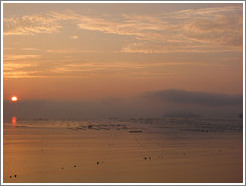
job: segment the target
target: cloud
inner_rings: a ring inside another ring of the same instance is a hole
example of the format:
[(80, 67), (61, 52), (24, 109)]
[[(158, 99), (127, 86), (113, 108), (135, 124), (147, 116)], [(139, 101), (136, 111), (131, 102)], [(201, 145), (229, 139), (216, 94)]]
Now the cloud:
[(47, 53), (61, 54), (68, 53), (91, 53), (96, 52), (98, 51), (90, 50), (84, 50), (70, 49), (62, 49), (60, 50), (46, 50)]
[(21, 50), (28, 51), (36, 51), (40, 49), (36, 48), (21, 48)]
[(12, 69), (16, 69), (20, 68), (29, 67), (35, 65), (32, 63), (33, 64), (27, 63), (7, 63), (3, 65), (4, 69), (5, 70)]
[(99, 78), (120, 78), (141, 79), (148, 79), (155, 78), (172, 75), (172, 73), (163, 71), (164, 72), (161, 72), (151, 71), (147, 68), (151, 66), (147, 65), (145, 65), (138, 63), (131, 63), (133, 64), (125, 63), (109, 63), (111, 64), (95, 62), (93, 63), (83, 62), (85, 63), (80, 63), (66, 64), (60, 65), (52, 69), (52, 74), (70, 78), (89, 78), (94, 77)]
[[(217, 51), (221, 52), (236, 51), (242, 51), (243, 32), (242, 7), (233, 7), (227, 6), (225, 7), (194, 9), (179, 11), (171, 13), (165, 13), (158, 15), (135, 15), (137, 14), (122, 15), (123, 19), (120, 21), (111, 21), (100, 18), (83, 17), (79, 18), (79, 15), (74, 15), (75, 21), (79, 29), (99, 31), (106, 33), (121, 35), (132, 36), (135, 38), (135, 43), (131, 43), (126, 47), (132, 46), (130, 50), (126, 50), (125, 46), (122, 51), (125, 52), (150, 53), (186, 52), (208, 52)], [(139, 45), (143, 46), (139, 48), (148, 48), (150, 51), (143, 49), (138, 49)]]
[(3, 60), (4, 62), (11, 61), (21, 60), (32, 59), (38, 58), (41, 56), (39, 55), (4, 55)]
[(79, 37), (75, 35), (69, 37), (72, 39), (78, 39)]
[[(71, 57), (72, 58), (61, 58), (55, 60), (53, 59), (45, 59), (45, 64), (43, 63), (44, 59), (40, 58), (25, 58), (19, 57), (15, 58), (11, 57), (12, 60), (6, 61), (4, 63), (4, 78), (92, 78), (97, 77), (104, 78), (110, 78), (139, 79), (157, 79), (169, 76), (172, 76), (176, 74), (176, 72), (167, 70), (167, 66), (196, 66), (201, 68), (206, 66), (217, 67), (223, 67), (227, 64), (221, 63), (213, 63), (191, 62), (170, 62), (162, 61), (149, 63), (137, 62), (116, 62), (106, 63), (102, 61), (94, 62), (85, 61)], [(54, 54), (79, 53), (82, 51), (78, 50), (53, 50), (49, 51), (46, 51)], [(19, 75), (15, 74), (17, 71)]]
[(6, 63), (3, 64), (3, 76), (5, 79), (14, 78), (28, 78), (32, 77), (36, 74), (40, 72), (39, 71), (35, 71), (36, 64), (32, 62), (16, 62), (13, 61)]
[(7, 71), (3, 73), (4, 75), (4, 79), (11, 79), (9, 78), (14, 79), (27, 78), (31, 79), (29, 78), (47, 78), (47, 76), (42, 76), (37, 74), (39, 74), (39, 71), (24, 71), (16, 70), (15, 72), (11, 71)]
[(175, 41), (167, 42), (161, 42), (149, 41), (144, 43), (140, 42), (134, 43), (129, 44), (122, 47), (121, 52), (126, 53), (137, 53), (152, 54), (156, 54), (160, 53), (164, 54), (173, 53), (210, 53), (229, 52), (233, 52), (231, 51), (237, 52), (241, 52), (242, 48), (241, 47), (223, 46), (217, 46), (209, 45), (194, 43), (180, 43)]
[[(93, 31), (98, 31), (111, 34), (129, 36), (134, 40), (122, 48), (121, 52), (151, 53), (187, 52), (211, 52), (216, 51), (220, 52), (237, 51), (242, 51), (243, 31), (243, 10), (242, 6), (232, 6), (228, 6), (194, 9), (189, 9), (153, 15), (122, 14), (121, 17), (110, 19), (107, 17), (98, 17), (80, 14), (74, 12), (70, 10), (62, 12), (50, 12), (46, 14), (41, 14), (25, 16), (18, 18), (4, 18), (4, 35), (22, 35), (44, 33), (52, 33), (60, 31), (66, 21), (77, 26), (78, 29)], [(70, 36), (71, 39), (77, 39), (78, 36)]]
[(61, 27), (58, 22), (54, 18), (54, 17), (47, 15), (35, 14), (33, 15), (26, 15), (21, 17), (15, 18), (4, 18), (3, 23), (3, 32), (4, 36), (13, 35), (32, 35), (40, 33), (50, 33), (57, 32), (59, 31)]
[[(242, 51), (243, 33), (243, 20), (242, 7), (231, 7), (226, 7), (209, 8), (195, 9), (184, 10), (156, 16), (154, 20), (154, 16), (151, 23), (158, 26), (155, 26), (155, 32), (145, 32), (142, 30), (143, 37), (138, 37), (136, 42), (128, 44), (122, 48), (122, 52), (129, 53), (162, 53), (187, 52), (192, 53), (217, 52), (221, 52)], [(138, 19), (137, 23), (143, 19), (136, 16), (132, 16), (133, 18)], [(140, 40), (146, 40), (144, 42)]]

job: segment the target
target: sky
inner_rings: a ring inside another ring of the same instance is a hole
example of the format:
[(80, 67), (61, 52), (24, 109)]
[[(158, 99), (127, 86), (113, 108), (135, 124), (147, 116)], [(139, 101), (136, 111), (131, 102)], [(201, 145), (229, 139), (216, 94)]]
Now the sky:
[(138, 95), (143, 95), (147, 92), (156, 92), (172, 90), (179, 90), (191, 92), (205, 92), (217, 95), (243, 95), (243, 5), (234, 3), (218, 4), (211, 3), (173, 4), (162, 3), (158, 4), (54, 4), (27, 3), (23, 4), (3, 3), (3, 86), (4, 100), (9, 100), (12, 95), (16, 95), (23, 101), (33, 100), (68, 101), (91, 101), (115, 98), (123, 99)]

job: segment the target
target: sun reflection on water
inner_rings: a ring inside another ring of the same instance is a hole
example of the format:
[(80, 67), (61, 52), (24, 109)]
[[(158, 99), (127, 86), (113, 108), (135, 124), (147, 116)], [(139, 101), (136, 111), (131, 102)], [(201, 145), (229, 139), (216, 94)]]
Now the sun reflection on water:
[(16, 117), (12, 117), (12, 127), (16, 128), (14, 127), (16, 127), (17, 118)]

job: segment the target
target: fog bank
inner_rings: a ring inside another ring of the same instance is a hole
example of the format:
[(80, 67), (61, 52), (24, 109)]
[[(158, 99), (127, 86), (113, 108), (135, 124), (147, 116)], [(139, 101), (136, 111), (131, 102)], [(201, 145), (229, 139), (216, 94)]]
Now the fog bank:
[(134, 118), (143, 117), (141, 118), (172, 116), (179, 115), (202, 116), (234, 117), (237, 117), (239, 113), (243, 112), (243, 95), (231, 95), (202, 92), (195, 92), (180, 90), (162, 90), (164, 91), (147, 92), (134, 96), (120, 99), (112, 98), (96, 101), (61, 101), (39, 100), (35, 100), (27, 101), (23, 100), (16, 103), (13, 103), (9, 101), (4, 101), (4, 120), (8, 119), (15, 116), (19, 119), (76, 119), (107, 118), (111, 117), (124, 118)]

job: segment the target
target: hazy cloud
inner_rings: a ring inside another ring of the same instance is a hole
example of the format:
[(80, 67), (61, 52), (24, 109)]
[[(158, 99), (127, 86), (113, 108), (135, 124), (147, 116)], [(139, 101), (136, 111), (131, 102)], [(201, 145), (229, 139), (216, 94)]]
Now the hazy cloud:
[(225, 46), (227, 47), (217, 46), (206, 46), (205, 44), (191, 43), (188, 42), (184, 43), (180, 43), (175, 41), (169, 42), (155, 42), (149, 41), (144, 43), (140, 42), (136, 43), (132, 43), (127, 45), (122, 48), (121, 52), (128, 53), (143, 53), (147, 54), (170, 53), (210, 53), (227, 52), (238, 51), (238, 52), (242, 50), (242, 48), (237, 47)]
[(88, 50), (84, 50), (70, 49), (62, 49), (60, 50), (46, 50), (47, 53), (61, 54), (68, 53), (87, 53), (96, 52), (98, 51)]
[(52, 17), (48, 15), (42, 15), (38, 14), (36, 15), (28, 15), (16, 18), (4, 18), (3, 23), (3, 32), (4, 36), (9, 35), (33, 35), (39, 33), (51, 33), (59, 31), (61, 27), (57, 21)]
[(69, 37), (72, 39), (78, 39), (79, 37), (75, 35)]
[(41, 56), (39, 55), (7, 55), (9, 54), (3, 56), (3, 60), (4, 62), (13, 61), (20, 60), (31, 59), (38, 58)]
[(36, 51), (40, 49), (36, 48), (21, 48), (21, 50), (28, 51)]
[(165, 103), (182, 104), (193, 105), (206, 106), (217, 107), (241, 105), (242, 107), (243, 99), (242, 95), (231, 95), (219, 94), (204, 92), (195, 92), (180, 90), (167, 90), (163, 91), (151, 92), (144, 94), (144, 98), (159, 101)]

